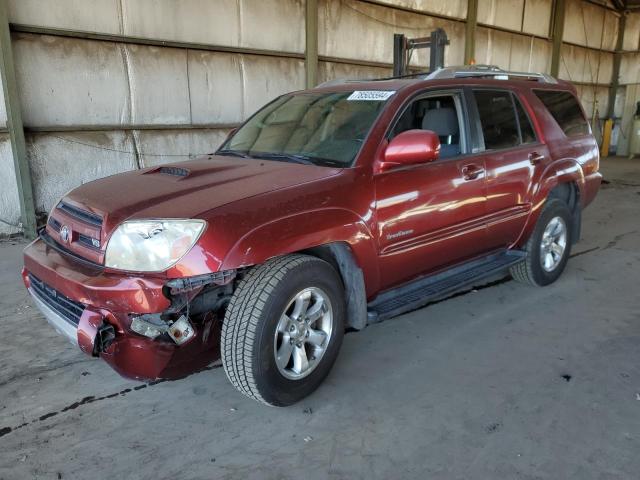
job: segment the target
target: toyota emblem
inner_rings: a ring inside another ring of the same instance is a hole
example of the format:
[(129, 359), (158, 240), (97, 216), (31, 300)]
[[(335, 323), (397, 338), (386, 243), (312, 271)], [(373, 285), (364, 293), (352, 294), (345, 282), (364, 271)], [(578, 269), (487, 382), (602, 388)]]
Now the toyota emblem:
[(65, 243), (69, 243), (71, 236), (71, 232), (68, 226), (67, 227), (66, 225), (61, 228), (60, 233), (61, 240)]

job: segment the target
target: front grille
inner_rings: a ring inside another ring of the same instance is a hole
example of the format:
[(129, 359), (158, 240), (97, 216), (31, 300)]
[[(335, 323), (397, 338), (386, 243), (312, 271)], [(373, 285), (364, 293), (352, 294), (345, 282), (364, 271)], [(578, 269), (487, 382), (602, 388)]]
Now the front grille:
[[(101, 245), (100, 240), (87, 235), (82, 234), (78, 234), (77, 242), (85, 247), (97, 250), (100, 250)], [(62, 227), (61, 223), (52, 217), (49, 217), (48, 223), (51, 228), (56, 232), (60, 232)]]
[(30, 284), (34, 294), (49, 307), (73, 325), (78, 326), (80, 319), (85, 308), (85, 305), (70, 299), (54, 289), (50, 287), (33, 275), (29, 273)]
[(39, 231), (39, 238), (49, 247), (61, 253), (69, 256), (73, 258), (74, 260), (93, 268), (102, 269), (103, 267), (102, 265), (96, 262), (89, 259), (85, 258), (74, 252), (65, 247), (59, 243), (47, 233), (47, 232), (44, 228)]
[(101, 228), (103, 220), (101, 216), (85, 210), (80, 209), (64, 202), (60, 202), (56, 208), (62, 211), (68, 215), (81, 221), (87, 224)]
[(49, 217), (48, 222), (48, 223), (54, 231), (59, 232), (61, 228), (61, 223), (52, 217)]
[(78, 243), (79, 243), (86, 247), (94, 249), (99, 250), (101, 245), (99, 240), (86, 235), (80, 234), (78, 236)]

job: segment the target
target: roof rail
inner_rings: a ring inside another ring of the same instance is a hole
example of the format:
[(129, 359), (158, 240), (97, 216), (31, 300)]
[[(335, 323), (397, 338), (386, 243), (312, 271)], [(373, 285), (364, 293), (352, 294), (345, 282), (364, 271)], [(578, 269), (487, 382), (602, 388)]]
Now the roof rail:
[(507, 71), (493, 65), (467, 65), (465, 66), (456, 66), (440, 68), (433, 72), (419, 72), (403, 75), (379, 78), (359, 79), (337, 79), (326, 81), (316, 86), (319, 87), (329, 87), (349, 83), (355, 83), (365, 81), (381, 81), (399, 79), (436, 80), (443, 79), (468, 78), (490, 78), (502, 80), (507, 80), (512, 78), (536, 81), (543, 83), (558, 84), (558, 79), (546, 74), (530, 72), (519, 72)]
[(471, 65), (469, 66), (445, 67), (437, 70), (423, 77), (427, 80), (461, 78), (491, 78), (505, 80), (512, 78), (516, 78), (534, 80), (543, 83), (548, 83), (557, 84), (558, 82), (555, 78), (549, 75), (541, 73), (517, 72), (507, 71), (493, 65)]
[(355, 81), (357, 80), (349, 79), (333, 79), (320, 83), (314, 88), (330, 87)]

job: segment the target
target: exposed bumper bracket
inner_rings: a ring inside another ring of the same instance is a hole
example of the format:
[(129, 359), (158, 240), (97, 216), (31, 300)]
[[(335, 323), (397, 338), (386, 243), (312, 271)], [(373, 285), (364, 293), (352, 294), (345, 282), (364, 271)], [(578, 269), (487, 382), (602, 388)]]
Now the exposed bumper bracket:
[(115, 339), (115, 330), (113, 326), (104, 322), (97, 330), (97, 331), (94, 343), (93, 356), (99, 356), (99, 354), (105, 351), (112, 344)]

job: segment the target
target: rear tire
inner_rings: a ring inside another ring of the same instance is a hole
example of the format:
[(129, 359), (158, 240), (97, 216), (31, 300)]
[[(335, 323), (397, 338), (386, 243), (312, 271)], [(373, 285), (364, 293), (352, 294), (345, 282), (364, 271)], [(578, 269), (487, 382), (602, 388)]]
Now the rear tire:
[(526, 253), (524, 260), (511, 268), (510, 272), (513, 278), (522, 283), (537, 286), (544, 286), (555, 282), (563, 272), (570, 254), (572, 240), (571, 236), (572, 214), (565, 202), (556, 198), (549, 198), (545, 204), (539, 217), (535, 228), (524, 249)]
[(287, 406), (297, 402), (312, 393), (329, 373), (336, 359), (343, 339), (345, 310), (344, 289), (340, 276), (330, 264), (315, 257), (297, 254), (273, 259), (252, 269), (239, 283), (226, 312), (221, 335), (221, 350), (224, 369), (229, 380), (241, 393), (259, 402), (274, 406)]

